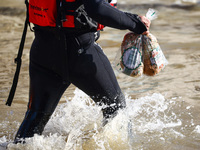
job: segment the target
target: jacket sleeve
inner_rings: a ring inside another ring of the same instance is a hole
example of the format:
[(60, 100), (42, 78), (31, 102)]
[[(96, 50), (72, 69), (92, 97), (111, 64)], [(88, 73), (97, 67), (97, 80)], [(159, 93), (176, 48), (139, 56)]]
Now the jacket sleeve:
[(128, 29), (133, 32), (139, 34), (144, 33), (142, 32), (147, 31), (146, 27), (140, 20), (138, 15), (125, 12), (123, 12), (113, 7), (107, 2), (104, 0), (82, 0), (85, 7), (85, 10), (91, 18), (100, 23), (106, 26), (107, 26), (118, 29), (124, 30)]

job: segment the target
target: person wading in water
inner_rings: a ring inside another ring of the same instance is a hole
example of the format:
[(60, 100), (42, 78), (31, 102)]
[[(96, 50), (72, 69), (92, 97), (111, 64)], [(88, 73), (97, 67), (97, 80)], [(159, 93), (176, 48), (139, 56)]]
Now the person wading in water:
[(108, 121), (108, 120), (116, 116), (118, 110), (126, 107), (125, 98), (120, 88), (110, 63), (107, 57), (103, 52), (102, 48), (95, 42), (98, 39), (100, 31), (106, 26), (122, 30), (126, 30), (127, 29), (138, 34), (147, 34), (150, 25), (150, 21), (146, 17), (118, 10), (115, 6), (116, 2), (101, 0), (29, 0), (28, 7), (29, 22), (33, 23), (34, 25), (33, 29), (35, 34), (35, 38), (30, 49), (30, 64), (29, 68), (30, 76), (30, 94), (26, 115), (15, 137), (15, 143), (22, 142), (22, 139), (29, 137), (33, 137), (35, 133), (41, 135), (47, 123), (55, 109), (62, 95), (71, 83), (83, 91), (88, 95), (99, 105), (105, 105), (102, 110), (104, 119), (103, 122), (104, 126)]

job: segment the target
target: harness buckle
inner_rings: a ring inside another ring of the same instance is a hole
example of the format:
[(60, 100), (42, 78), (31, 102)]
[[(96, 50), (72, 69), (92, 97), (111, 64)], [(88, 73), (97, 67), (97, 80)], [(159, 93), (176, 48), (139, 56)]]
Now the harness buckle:
[(63, 17), (61, 20), (61, 22), (63, 22), (67, 21), (67, 19)]

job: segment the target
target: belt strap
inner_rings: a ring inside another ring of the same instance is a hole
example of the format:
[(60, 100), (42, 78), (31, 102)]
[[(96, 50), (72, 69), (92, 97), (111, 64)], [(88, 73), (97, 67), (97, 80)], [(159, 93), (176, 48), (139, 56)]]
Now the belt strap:
[(16, 69), (15, 76), (14, 74), (13, 82), (8, 98), (6, 102), (6, 105), (11, 106), (13, 100), (17, 85), (20, 71), (22, 61), (21, 59), (23, 51), (25, 41), (27, 30), (27, 28), (29, 24), (28, 8), (28, 2), (29, 1), (25, 0), (26, 8), (27, 8), (26, 19), (24, 24), (24, 28), (20, 44), (17, 57), (15, 59), (15, 63), (17, 64)]

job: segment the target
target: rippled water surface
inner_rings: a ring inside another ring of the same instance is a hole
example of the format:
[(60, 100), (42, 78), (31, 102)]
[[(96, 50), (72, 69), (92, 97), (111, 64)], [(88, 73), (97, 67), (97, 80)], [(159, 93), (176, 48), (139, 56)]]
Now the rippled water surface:
[[(32, 138), (28, 139), (26, 144), (22, 145), (17, 145), (9, 144), (8, 149), (31, 150), (64, 150), (72, 149), (83, 150), (98, 150), (102, 149), (115, 150), (120, 150), (124, 149), (131, 150), (183, 150), (196, 150), (200, 149), (200, 52), (200, 2), (197, 0), (168, 0), (164, 1), (158, 0), (142, 0), (138, 1), (134, 0), (119, 0), (119, 9), (142, 15), (146, 13), (149, 8), (155, 8), (159, 13), (158, 18), (152, 22), (150, 32), (156, 36), (161, 47), (169, 63), (162, 72), (155, 76), (151, 77), (144, 76), (137, 78), (129, 77), (116, 71), (116, 75), (120, 85), (126, 96), (127, 108), (120, 112), (118, 116), (103, 128), (101, 128), (101, 118), (102, 120), (101, 108), (97, 106), (81, 91), (72, 86), (64, 94), (57, 109), (45, 128), (43, 135), (41, 136), (36, 135)], [(25, 8), (23, 0), (5, 0), (0, 2), (0, 115), (0, 143), (11, 142), (24, 116), (28, 99), (29, 81), (28, 73), (29, 51), (34, 36), (32, 32), (28, 32), (23, 55), (23, 62), (18, 85), (14, 101), (12, 107), (4, 106), (9, 92), (16, 67), (13, 60), (16, 57), (22, 32), (25, 15)], [(122, 31), (106, 27), (98, 42), (102, 46), (110, 61), (113, 63), (123, 37), (128, 31)]]

